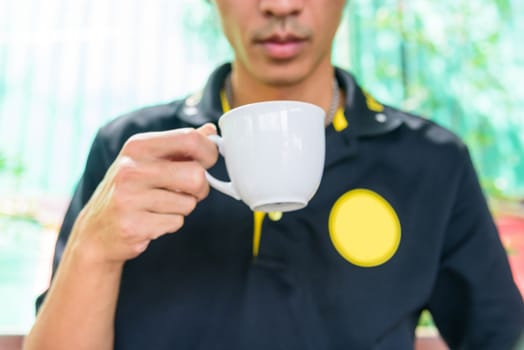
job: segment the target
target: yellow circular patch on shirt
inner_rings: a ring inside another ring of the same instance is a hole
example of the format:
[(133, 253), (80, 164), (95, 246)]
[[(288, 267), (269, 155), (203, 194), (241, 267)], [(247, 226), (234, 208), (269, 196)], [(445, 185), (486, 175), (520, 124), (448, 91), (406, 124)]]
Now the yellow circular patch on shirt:
[(391, 259), (398, 249), (401, 237), (401, 226), (397, 214), (390, 204), (380, 195), (372, 191), (364, 189), (357, 189), (346, 193), (337, 200), (332, 209), (329, 218), (329, 230), (332, 243), (340, 255), (353, 264), (364, 267), (372, 267), (380, 265)]

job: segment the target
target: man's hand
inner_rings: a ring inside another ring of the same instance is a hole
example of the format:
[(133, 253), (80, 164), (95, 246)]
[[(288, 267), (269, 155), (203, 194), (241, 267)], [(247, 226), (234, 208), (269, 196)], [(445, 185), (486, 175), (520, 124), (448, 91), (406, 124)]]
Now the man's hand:
[(216, 146), (205, 136), (216, 133), (214, 126), (206, 125), (197, 130), (187, 129), (140, 134), (129, 139), (77, 219), (50, 288), (31, 331), (25, 339), (24, 349), (69, 349), (86, 350), (90, 349), (109, 350), (114, 348), (114, 330), (115, 312), (124, 262), (138, 255), (146, 249), (151, 240), (167, 233), (179, 230), (184, 223), (184, 219), (208, 193), (209, 189), (205, 176), (205, 169), (213, 165), (218, 156)]
[(151, 241), (167, 233), (175, 232), (183, 226), (184, 218), (192, 212), (199, 201), (207, 196), (209, 188), (205, 175), (205, 169), (213, 165), (217, 158), (217, 150), (215, 145), (207, 139), (207, 135), (216, 133), (215, 127), (209, 123), (197, 130), (183, 129), (134, 135), (128, 140), (76, 221), (68, 244), (92, 262), (113, 263), (119, 264), (137, 256), (145, 250)]

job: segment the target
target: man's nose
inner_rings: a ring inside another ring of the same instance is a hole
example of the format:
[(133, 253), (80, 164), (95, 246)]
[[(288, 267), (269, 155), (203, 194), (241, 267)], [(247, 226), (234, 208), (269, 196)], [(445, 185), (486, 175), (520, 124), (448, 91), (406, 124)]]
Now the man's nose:
[(303, 8), (305, 0), (260, 0), (259, 4), (261, 12), (266, 16), (271, 17), (286, 17), (292, 15), (299, 15)]

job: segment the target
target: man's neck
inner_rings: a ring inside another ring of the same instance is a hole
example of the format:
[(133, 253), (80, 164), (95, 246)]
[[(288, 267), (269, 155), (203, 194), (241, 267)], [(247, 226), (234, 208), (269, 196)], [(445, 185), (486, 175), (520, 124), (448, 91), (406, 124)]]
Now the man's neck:
[(327, 112), (331, 106), (333, 91), (334, 67), (330, 65), (326, 65), (316, 70), (304, 78), (295, 82), (285, 83), (274, 83), (267, 81), (260, 81), (241, 68), (233, 64), (233, 69), (231, 78), (232, 90), (232, 95), (231, 108), (250, 103), (272, 100), (294, 100), (312, 103), (321, 107)]

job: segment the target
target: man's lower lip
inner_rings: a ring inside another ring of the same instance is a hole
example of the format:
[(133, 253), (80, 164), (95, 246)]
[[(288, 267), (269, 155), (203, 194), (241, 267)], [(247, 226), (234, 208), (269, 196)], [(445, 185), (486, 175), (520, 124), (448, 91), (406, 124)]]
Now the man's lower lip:
[(302, 49), (304, 45), (304, 41), (292, 41), (281, 43), (268, 41), (260, 43), (260, 45), (268, 56), (275, 59), (289, 59), (299, 54)]

